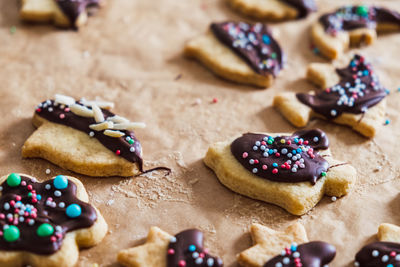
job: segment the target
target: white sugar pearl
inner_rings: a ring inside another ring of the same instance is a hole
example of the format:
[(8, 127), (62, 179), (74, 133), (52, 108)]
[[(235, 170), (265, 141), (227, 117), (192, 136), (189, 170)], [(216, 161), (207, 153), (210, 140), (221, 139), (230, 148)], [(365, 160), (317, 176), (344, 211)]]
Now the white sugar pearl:
[(333, 196), (331, 197), (331, 201), (335, 202), (337, 199), (337, 197)]
[(387, 262), (389, 260), (389, 256), (388, 255), (384, 255), (382, 258), (382, 262)]
[(314, 137), (313, 140), (314, 142), (318, 142), (319, 140), (319, 138), (318, 137)]
[(258, 146), (262, 145), (261, 144), (261, 142), (260, 141), (256, 141), (255, 145)]
[(56, 190), (55, 192), (54, 190), (54, 195), (57, 197), (59, 197), (63, 194), (58, 190)]
[(297, 172), (297, 169), (296, 168), (292, 168), (291, 171), (293, 172)]
[(379, 251), (377, 250), (373, 250), (372, 253), (373, 258), (374, 257), (378, 257), (379, 255)]
[(257, 146), (253, 146), (253, 150), (255, 151), (259, 149), (258, 148)]
[(33, 225), (35, 224), (35, 220), (31, 219), (30, 220), (28, 224), (32, 226)]
[(2, 188), (4, 187), (0, 186), (0, 192), (4, 189)]
[(290, 263), (290, 259), (288, 257), (284, 257), (286, 258), (283, 258), (282, 262), (284, 263), (282, 264), (289, 264)]
[(61, 202), (57, 205), (61, 208), (64, 208), (65, 207), (65, 203), (63, 202)]
[(287, 156), (287, 157), (291, 158), (293, 156), (292, 153), (288, 153)]
[(177, 241), (176, 237), (171, 237), (170, 241), (171, 243), (175, 243)]
[(264, 151), (266, 148), (263, 144), (260, 148), (260, 149)]
[(46, 184), (45, 187), (46, 190), (50, 190), (51, 189), (51, 185), (50, 184)]
[(130, 147), (130, 152), (133, 152), (131, 153), (135, 152), (135, 148), (134, 147)]
[(46, 174), (50, 174), (51, 172), (51, 170), (50, 169), (46, 169), (45, 172)]
[(395, 256), (395, 260), (398, 261), (400, 261), (400, 254), (399, 254)]
[(282, 267), (283, 266), (281, 262), (279, 262), (275, 264), (275, 267)]
[(92, 131), (90, 131), (89, 134), (90, 137), (93, 137), (94, 136), (94, 132)]
[(287, 154), (288, 150), (285, 148), (284, 147), (281, 151), (282, 154)]
[(48, 110), (49, 112), (53, 112), (53, 108), (51, 107), (49, 107)]
[(333, 116), (336, 116), (337, 115), (337, 111), (333, 109), (332, 109), (330, 113), (332, 117)]
[(62, 232), (62, 227), (58, 225), (58, 226), (55, 227), (56, 232)]
[(209, 266), (213, 266), (214, 264), (214, 259), (213, 258), (209, 258), (208, 260), (207, 258), (207, 265)]
[(5, 203), (3, 206), (5, 210), (9, 210), (10, 208), (10, 204), (9, 203)]
[(257, 168), (253, 168), (252, 172), (255, 173), (259, 172), (258, 171), (258, 169)]
[(354, 265), (355, 267), (359, 267), (360, 266), (359, 262), (355, 262)]
[(19, 217), (19, 221), (22, 222), (24, 222), (24, 217), (20, 216), (22, 217)]
[(250, 164), (254, 164), (254, 159), (250, 159), (249, 162)]
[(199, 253), (197, 252), (193, 252), (192, 255), (192, 257), (196, 259), (197, 258), (199, 257)]
[(293, 253), (293, 257), (295, 258), (299, 258), (300, 257), (300, 253), (296, 251), (296, 252)]
[(263, 155), (264, 157), (268, 157), (269, 156), (268, 152), (264, 152)]

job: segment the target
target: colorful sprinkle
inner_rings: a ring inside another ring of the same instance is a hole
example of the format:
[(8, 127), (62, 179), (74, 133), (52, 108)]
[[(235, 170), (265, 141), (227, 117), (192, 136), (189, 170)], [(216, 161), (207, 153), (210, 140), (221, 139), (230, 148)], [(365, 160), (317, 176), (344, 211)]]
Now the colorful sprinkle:
[(76, 204), (72, 204), (68, 206), (66, 210), (66, 215), (71, 218), (76, 218), (80, 216), (82, 212), (80, 205)]

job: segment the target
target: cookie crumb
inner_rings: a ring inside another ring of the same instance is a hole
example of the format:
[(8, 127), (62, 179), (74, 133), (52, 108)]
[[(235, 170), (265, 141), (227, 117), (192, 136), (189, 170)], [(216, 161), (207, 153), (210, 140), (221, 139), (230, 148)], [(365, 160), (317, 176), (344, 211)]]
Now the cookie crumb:
[(377, 172), (381, 171), (382, 167), (383, 166), (376, 166), (378, 167), (374, 169), (374, 172)]
[(45, 172), (47, 175), (51, 173), (51, 170), (50, 169), (46, 169)]
[(115, 200), (112, 199), (108, 200), (106, 205), (109, 206), (110, 206), (115, 202), (113, 201)]

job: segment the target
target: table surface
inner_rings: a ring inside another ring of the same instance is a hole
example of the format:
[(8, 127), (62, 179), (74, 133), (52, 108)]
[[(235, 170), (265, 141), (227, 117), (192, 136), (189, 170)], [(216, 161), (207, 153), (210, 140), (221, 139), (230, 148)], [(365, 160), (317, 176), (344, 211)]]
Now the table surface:
[[(308, 128), (318, 127), (326, 131), (331, 141), (331, 149), (335, 157), (352, 164), (358, 171), (358, 180), (352, 193), (333, 203), (327, 196), (310, 212), (302, 217), (292, 216), (281, 208), (244, 197), (230, 191), (220, 184), (213, 173), (201, 162), (209, 144), (248, 132), (291, 132), (296, 130), (271, 107), (273, 96), (280, 91), (305, 92), (315, 88), (305, 80), (305, 72), (308, 62), (328, 62), (313, 54), (309, 47), (309, 28), (319, 15), (349, 1), (318, 0), (320, 11), (303, 20), (271, 25), (274, 33), (287, 55), (288, 63), (271, 88), (263, 90), (235, 84), (219, 79), (195, 61), (185, 59), (181, 53), (186, 41), (206, 31), (212, 21), (241, 20), (222, 0), (114, 0), (109, 2), (77, 32), (44, 25), (29, 25), (19, 22), (17, 1), (0, 1), (0, 156), (0, 173), (20, 172), (35, 176), (42, 181), (61, 173), (76, 176), (86, 185), (92, 203), (100, 209), (109, 225), (109, 233), (100, 245), (80, 252), (80, 267), (94, 262), (104, 266), (117, 266), (116, 255), (119, 250), (143, 243), (150, 227), (155, 225), (172, 234), (191, 227), (196, 227), (205, 231), (206, 243), (212, 253), (222, 256), (226, 266), (237, 266), (235, 255), (252, 245), (248, 230), (251, 222), (258, 222), (278, 230), (295, 221), (303, 223), (311, 240), (322, 240), (333, 243), (338, 249), (337, 257), (330, 266), (351, 266), (355, 254), (362, 246), (375, 239), (378, 225), (383, 222), (400, 224), (399, 173), (400, 126), (398, 106), (400, 95), (397, 91), (400, 69), (398, 49), (400, 42), (400, 33), (381, 36), (372, 46), (353, 51), (336, 64), (345, 63), (357, 50), (372, 62), (382, 82), (391, 92), (388, 98), (387, 118), (392, 122), (381, 130), (373, 140), (368, 140), (348, 128), (317, 120), (311, 122)], [(165, 178), (161, 171), (134, 178), (91, 178), (69, 172), (41, 159), (21, 159), (21, 146), (34, 129), (31, 119), (35, 105), (57, 93), (61, 93), (89, 99), (99, 98), (115, 102), (115, 112), (132, 120), (146, 122), (147, 128), (135, 131), (142, 142), (146, 167), (163, 165), (173, 168), (173, 174)], [(377, 3), (400, 10), (399, 1), (363, 1), (363, 3)], [(10, 34), (11, 26), (16, 26), (16, 33)], [(50, 169), (52, 174), (46, 175), (45, 170)], [(213, 98), (217, 98), (219, 103), (212, 103)]]

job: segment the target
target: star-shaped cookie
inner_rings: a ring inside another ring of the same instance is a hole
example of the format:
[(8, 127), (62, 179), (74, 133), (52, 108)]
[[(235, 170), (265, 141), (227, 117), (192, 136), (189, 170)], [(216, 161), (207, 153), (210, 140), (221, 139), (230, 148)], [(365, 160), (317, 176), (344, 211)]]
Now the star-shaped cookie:
[(391, 32), (400, 30), (400, 15), (398, 12), (382, 7), (363, 5), (348, 5), (339, 8), (333, 12), (322, 15), (316, 23), (312, 27), (311, 32), (312, 42), (319, 50), (323, 56), (332, 59), (340, 58), (343, 53), (352, 46), (358, 46), (362, 44), (370, 45), (377, 39), (377, 32)]
[(317, 10), (314, 0), (248, 0), (228, 0), (229, 4), (236, 10), (240, 13), (252, 18), (260, 20), (267, 20), (276, 21), (287, 20), (305, 17), (310, 13)]
[(392, 224), (384, 223), (379, 226), (378, 232), (377, 236), (379, 241), (371, 243), (365, 246), (356, 254), (354, 266), (359, 267), (367, 267), (371, 266), (378, 267), (396, 267), (400, 266), (400, 227)]
[(204, 159), (205, 164), (213, 170), (220, 182), (230, 189), (243, 195), (277, 205), (296, 215), (304, 214), (313, 208), (324, 195), (339, 197), (348, 194), (356, 181), (356, 170), (350, 165), (337, 160), (333, 158), (328, 148), (329, 142), (324, 132), (315, 128), (315, 130), (304, 130), (296, 132), (292, 135), (288, 134), (261, 134), (247, 133), (241, 137), (222, 142), (215, 143), (210, 146)]
[(208, 254), (208, 250), (203, 248), (203, 234), (199, 230), (193, 229), (186, 230), (178, 234), (174, 237), (163, 231), (157, 227), (151, 227), (145, 244), (125, 250), (120, 251), (117, 256), (118, 263), (128, 267), (190, 267), (194, 266), (203, 267), (222, 267), (223, 264), (221, 259)]
[(310, 82), (314, 83), (324, 90), (308, 93), (282, 93), (274, 97), (273, 106), (278, 109), (283, 116), (296, 127), (302, 127), (306, 126), (311, 118), (316, 117), (326, 119), (335, 123), (349, 126), (354, 130), (367, 137), (374, 137), (377, 131), (383, 124), (385, 114), (386, 104), (385, 97), (387, 94), (385, 89), (381, 84), (370, 63), (366, 62), (365, 58), (359, 55), (355, 55), (346, 68), (336, 69), (331, 64), (314, 63), (310, 64), (307, 71), (307, 78)]
[(27, 21), (38, 22), (52, 22), (56, 25), (62, 27), (70, 27), (77, 28), (81, 26), (86, 23), (88, 15), (87, 10), (88, 7), (99, 6), (101, 0), (22, 0), (22, 6), (20, 12), (20, 16), (23, 20)]
[(40, 183), (33, 177), (24, 174), (13, 173), (0, 178), (0, 266), (14, 266), (71, 267), (77, 263), (79, 255), (79, 248), (97, 245), (105, 237), (108, 227), (100, 212), (94, 207), (87, 203), (88, 196), (82, 183), (76, 178), (60, 175), (50, 180)]
[(56, 95), (54, 100), (47, 100), (39, 104), (34, 113), (33, 124), (38, 128), (27, 140), (22, 148), (22, 155), (26, 158), (43, 158), (63, 168), (79, 173), (91, 176), (131, 176), (141, 173), (143, 169), (142, 151), (141, 144), (135, 136), (133, 129), (146, 127), (143, 123), (131, 122), (127, 119), (112, 113), (109, 109), (113, 107), (113, 103), (101, 101), (90, 101), (83, 99), (77, 101), (73, 98), (62, 95)]
[(260, 224), (252, 224), (250, 229), (252, 238), (254, 245), (250, 248), (240, 253), (237, 258), (240, 265), (246, 267), (265, 267), (286, 266), (306, 266), (321, 267), (332, 261), (336, 253), (336, 249), (328, 243), (317, 241), (307, 243), (308, 239), (304, 227), (298, 223), (294, 223), (288, 227), (283, 231), (276, 231)]
[(211, 24), (209, 31), (205, 34), (195, 38), (187, 43), (183, 52), (187, 57), (196, 59), (217, 75), (225, 79), (239, 83), (253, 85), (259, 87), (266, 87), (270, 86), (284, 64), (284, 55), (278, 43), (272, 36), (266, 25), (259, 23), (255, 24), (251, 24), (243, 22), (230, 22), (215, 23)]

